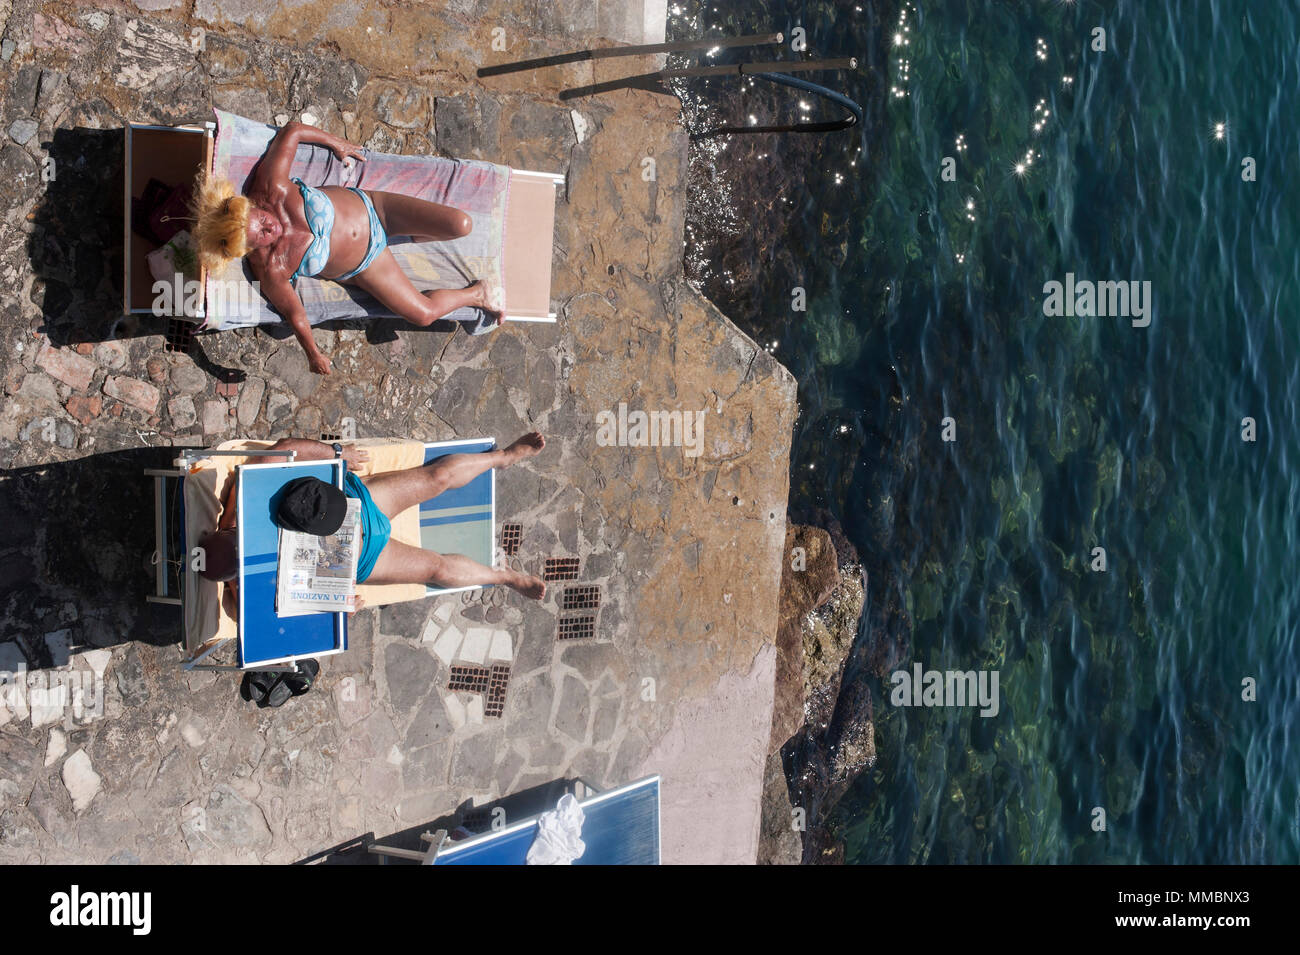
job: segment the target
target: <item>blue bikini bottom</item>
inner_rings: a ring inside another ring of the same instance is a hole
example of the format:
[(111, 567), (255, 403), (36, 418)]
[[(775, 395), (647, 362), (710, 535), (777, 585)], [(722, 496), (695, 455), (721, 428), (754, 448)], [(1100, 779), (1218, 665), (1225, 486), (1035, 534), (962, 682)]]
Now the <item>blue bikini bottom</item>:
[(357, 268), (339, 277), (340, 281), (352, 278), (370, 266), (378, 255), (387, 247), (387, 237), (371, 200), (366, 193), (351, 187), (347, 187), (362, 200), (366, 207), (369, 217), (370, 229), (369, 243), (365, 257)]

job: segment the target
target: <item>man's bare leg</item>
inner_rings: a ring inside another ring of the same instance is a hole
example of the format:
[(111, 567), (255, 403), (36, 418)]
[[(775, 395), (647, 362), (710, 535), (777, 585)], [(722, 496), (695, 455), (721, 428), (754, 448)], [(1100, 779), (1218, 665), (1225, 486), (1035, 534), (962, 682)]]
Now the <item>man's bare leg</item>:
[(370, 476), (363, 479), (376, 505), (391, 519), (408, 508), (430, 499), (448, 489), (462, 487), (491, 468), (506, 468), (519, 461), (537, 454), (545, 447), (545, 440), (539, 432), (529, 432), (506, 448), (478, 453), (462, 453), (446, 455), (424, 466)]
[(545, 595), (546, 587), (542, 579), (507, 569), (490, 568), (462, 555), (454, 554), (440, 554), (423, 550), (401, 542), (390, 540), (381, 553), (366, 584), (416, 583), (451, 588), (481, 585), (504, 585), (529, 598), (539, 600)]

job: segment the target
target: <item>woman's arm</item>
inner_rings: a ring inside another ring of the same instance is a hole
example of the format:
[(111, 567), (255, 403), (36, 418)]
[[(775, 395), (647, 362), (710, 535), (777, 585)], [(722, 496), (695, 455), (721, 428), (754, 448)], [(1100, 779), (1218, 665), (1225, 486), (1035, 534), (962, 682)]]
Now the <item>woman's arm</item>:
[(339, 137), (312, 126), (298, 122), (291, 122), (282, 127), (276, 134), (259, 164), (248, 189), (249, 194), (287, 188), (289, 174), (298, 146), (302, 144), (313, 144), (328, 147), (339, 159), (354, 158), (365, 161), (360, 148)]
[(297, 312), (289, 315), (287, 319), (296, 338), (307, 354), (310, 368), (312, 372), (323, 375), (329, 375), (331, 371), (331, 364), (329, 359), (320, 352), (315, 343), (311, 331), (311, 327), (303, 310), (299, 308)]
[(330, 374), (331, 366), (328, 358), (320, 352), (314, 340), (305, 310), (297, 293), (287, 279), (280, 277), (267, 277), (265, 269), (260, 272), (254, 267), (261, 293), (286, 322), (290, 325), (296, 338), (306, 354), (312, 372), (324, 375)]

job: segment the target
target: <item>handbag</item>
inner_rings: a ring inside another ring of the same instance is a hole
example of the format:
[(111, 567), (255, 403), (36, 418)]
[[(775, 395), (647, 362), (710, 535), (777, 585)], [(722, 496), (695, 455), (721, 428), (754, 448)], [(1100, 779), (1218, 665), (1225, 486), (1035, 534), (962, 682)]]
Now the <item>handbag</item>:
[(190, 185), (170, 186), (158, 179), (152, 178), (146, 183), (142, 197), (131, 199), (131, 219), (133, 231), (161, 246), (171, 240), (178, 232), (187, 229), (192, 220), (189, 207), (193, 194)]

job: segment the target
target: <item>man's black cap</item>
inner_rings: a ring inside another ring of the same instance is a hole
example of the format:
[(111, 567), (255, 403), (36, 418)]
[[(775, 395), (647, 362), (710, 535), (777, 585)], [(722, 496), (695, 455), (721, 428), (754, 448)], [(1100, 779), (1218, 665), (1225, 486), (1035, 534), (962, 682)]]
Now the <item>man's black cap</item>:
[(341, 526), (346, 515), (347, 505), (346, 496), (342, 490), (313, 477), (303, 477), (295, 480), (286, 485), (277, 510), (277, 523), (287, 529), (323, 537), (334, 534)]

